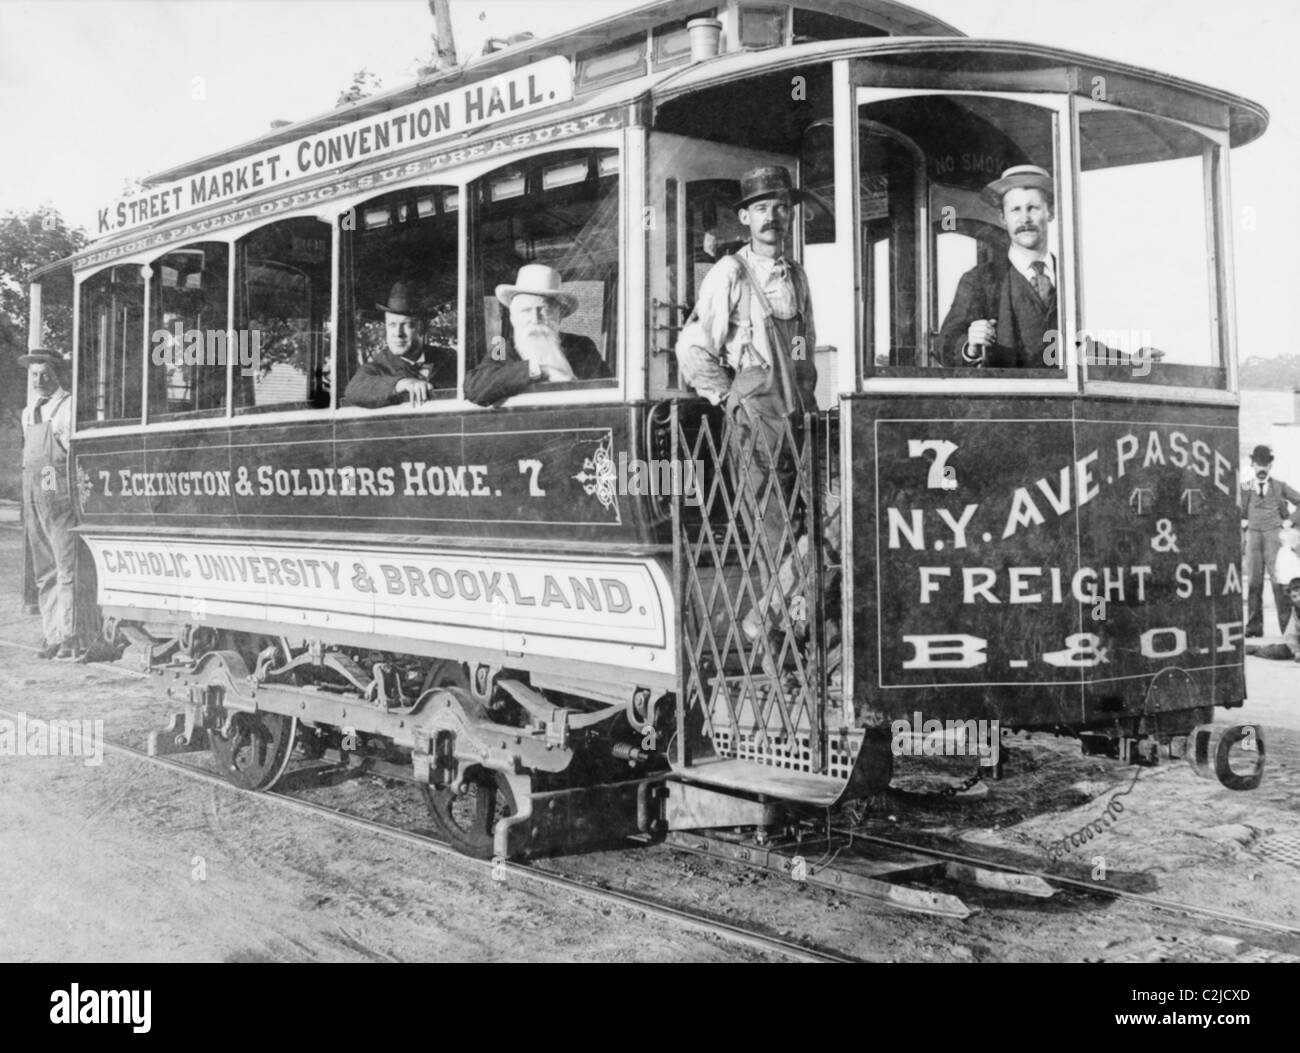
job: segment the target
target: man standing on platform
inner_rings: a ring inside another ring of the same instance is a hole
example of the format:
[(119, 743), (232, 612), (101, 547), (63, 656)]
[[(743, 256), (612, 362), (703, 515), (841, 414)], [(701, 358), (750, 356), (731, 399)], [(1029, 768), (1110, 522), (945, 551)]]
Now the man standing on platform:
[(1262, 587), (1266, 573), (1272, 583), (1280, 632), (1286, 631), (1290, 606), (1285, 583), (1277, 580), (1275, 567), (1279, 552), (1281, 530), (1292, 527), (1291, 513), (1300, 503), (1300, 494), (1283, 482), (1269, 478), (1274, 457), (1270, 447), (1257, 445), (1251, 455), (1252, 477), (1243, 481), (1240, 493), (1244, 539), (1245, 576), (1247, 581), (1247, 612), (1246, 637), (1261, 637), (1263, 629)]
[(75, 520), (69, 484), (67, 459), (71, 424), (71, 399), (60, 378), (67, 363), (57, 352), (35, 348), (17, 360), (28, 373), (28, 402), (22, 413), (24, 438), (23, 457), (23, 512), (44, 635), (40, 657), (72, 662), (79, 657), (74, 596), (76, 540), (72, 530)]
[[(745, 492), (738, 504), (752, 540), (765, 539), (765, 552), (755, 563), (762, 579), (759, 603), (746, 614), (742, 629), (751, 640), (767, 634), (769, 577), (778, 574), (782, 593), (789, 593), (793, 573), (788, 560), (796, 541), (787, 532), (783, 506), (787, 506), (797, 486), (795, 455), (805, 412), (816, 412), (815, 334), (809, 282), (801, 266), (784, 255), (794, 205), (801, 197), (785, 167), (771, 165), (747, 173), (740, 181), (740, 200), (734, 205), (740, 222), (750, 230), (750, 242), (732, 255), (724, 257), (704, 276), (695, 309), (679, 336), (676, 351), (683, 380), (717, 405), (724, 402), (731, 421), (729, 458), (742, 473)], [(839, 525), (835, 509), (827, 507), (826, 523)]]

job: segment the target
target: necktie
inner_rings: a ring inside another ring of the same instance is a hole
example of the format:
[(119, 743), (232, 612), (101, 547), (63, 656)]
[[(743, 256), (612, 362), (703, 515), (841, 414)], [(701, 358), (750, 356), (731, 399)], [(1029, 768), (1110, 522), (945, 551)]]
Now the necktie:
[(41, 423), (41, 411), (43, 406), (50, 401), (50, 396), (43, 396), (37, 400), (33, 408), (33, 424)]
[(1053, 287), (1051, 281), (1045, 274), (1046, 265), (1042, 260), (1031, 262), (1031, 268), (1034, 272), (1032, 282), (1035, 291), (1040, 299), (1045, 305), (1049, 304), (1052, 296)]

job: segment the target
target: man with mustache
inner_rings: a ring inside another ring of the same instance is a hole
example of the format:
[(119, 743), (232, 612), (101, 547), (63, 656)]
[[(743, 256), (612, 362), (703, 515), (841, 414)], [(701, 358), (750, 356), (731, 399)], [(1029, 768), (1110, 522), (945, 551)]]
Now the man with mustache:
[(1245, 631), (1247, 637), (1261, 637), (1263, 626), (1262, 592), (1266, 570), (1272, 583), (1280, 632), (1285, 632), (1289, 619), (1290, 603), (1283, 583), (1290, 579), (1277, 577), (1276, 565), (1281, 547), (1281, 532), (1292, 527), (1291, 513), (1300, 503), (1300, 494), (1281, 481), (1270, 478), (1273, 455), (1269, 446), (1257, 445), (1251, 454), (1251, 466), (1254, 477), (1243, 480), (1240, 491), (1245, 562), (1244, 572), (1247, 582), (1247, 620)]
[(1034, 164), (1009, 168), (981, 194), (985, 200), (999, 209), (1011, 242), (1006, 256), (976, 266), (962, 276), (939, 338), (940, 357), (944, 366), (1004, 368), (1045, 367), (1046, 334), (1054, 334), (1058, 328), (1056, 263), (1048, 248), (1049, 224), (1054, 220), (1054, 194), (1051, 174)]
[(454, 391), (457, 379), (457, 359), (446, 350), (424, 348), (425, 323), (419, 313), (413, 289), (409, 283), (400, 281), (393, 285), (386, 303), (376, 305), (384, 314), (387, 347), (378, 351), (358, 369), (345, 390), (342, 404), (376, 408), (408, 402), (416, 406), (424, 404), (437, 389)]
[(71, 398), (61, 381), (60, 373), (68, 364), (57, 352), (36, 348), (18, 359), (28, 374), (28, 405), (22, 410), (23, 446), (23, 515), (44, 634), (40, 658), (75, 662), (80, 656), (76, 626), (75, 596), (76, 560), (75, 516), (68, 478), (68, 445), (71, 426)]
[[(724, 403), (731, 422), (727, 458), (745, 481), (737, 504), (751, 541), (765, 540), (754, 563), (760, 571), (758, 602), (747, 612), (741, 627), (751, 640), (766, 636), (771, 614), (766, 598), (772, 573), (776, 573), (781, 593), (790, 600), (794, 576), (791, 554), (795, 539), (787, 535), (782, 505), (788, 505), (798, 483), (792, 439), (799, 443), (804, 412), (816, 412), (815, 332), (809, 284), (804, 269), (783, 254), (794, 205), (802, 197), (784, 166), (765, 166), (747, 173), (740, 179), (741, 195), (735, 207), (740, 222), (749, 229), (750, 243), (724, 257), (705, 275), (694, 310), (679, 335), (676, 351), (683, 381), (716, 404)], [(838, 548), (838, 506), (833, 496), (827, 500), (824, 519), (828, 546)], [(769, 489), (768, 482), (774, 475), (778, 486)]]
[(515, 284), (499, 284), (495, 291), (498, 301), (508, 308), (513, 340), (495, 339), (486, 358), (465, 377), (465, 397), (484, 407), (522, 393), (538, 384), (609, 378), (611, 373), (592, 340), (582, 335), (560, 332), (561, 321), (577, 309), (577, 298), (562, 291), (562, 278), (558, 270), (542, 264), (528, 264), (519, 269)]

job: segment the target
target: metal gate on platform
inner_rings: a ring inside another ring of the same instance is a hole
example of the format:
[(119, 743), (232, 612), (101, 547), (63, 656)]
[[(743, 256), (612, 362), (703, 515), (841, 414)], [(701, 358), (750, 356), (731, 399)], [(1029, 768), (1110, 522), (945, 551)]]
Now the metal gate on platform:
[[(819, 776), (843, 783), (851, 775), (856, 753), (847, 735), (828, 735), (827, 713), (841, 711), (836, 609), (828, 620), (827, 586), (838, 581), (841, 545), (826, 542), (826, 420), (818, 414), (776, 418), (755, 418), (746, 408), (699, 410), (698, 404), (673, 403), (669, 415), (672, 455), (693, 481), (673, 502), (674, 560), (681, 622), (677, 734), (672, 763), (705, 774), (710, 767), (729, 760), (774, 769), (756, 780), (761, 784), (780, 771), (790, 776), (783, 783), (816, 780), (819, 798), (828, 792)], [(833, 539), (838, 542), (838, 510), (833, 510)], [(754, 781), (736, 776), (733, 764), (727, 783)]]

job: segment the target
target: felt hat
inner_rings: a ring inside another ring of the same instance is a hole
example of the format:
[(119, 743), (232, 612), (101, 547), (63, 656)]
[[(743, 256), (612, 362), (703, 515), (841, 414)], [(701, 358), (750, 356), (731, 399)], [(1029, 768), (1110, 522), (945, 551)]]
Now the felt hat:
[(1003, 196), (1011, 189), (1020, 188), (1033, 188), (1042, 191), (1050, 198), (1054, 198), (1054, 188), (1052, 176), (1046, 169), (1035, 165), (1018, 165), (1005, 170), (1000, 178), (989, 184), (981, 193), (981, 198), (1000, 210)]
[(383, 311), (408, 316), (413, 316), (420, 313), (420, 304), (412, 285), (404, 281), (399, 281), (393, 284), (386, 303), (376, 304), (377, 308)]
[(558, 270), (543, 264), (527, 264), (519, 269), (515, 284), (497, 284), (495, 291), (496, 298), (508, 308), (516, 295), (523, 294), (531, 294), (554, 300), (559, 304), (563, 318), (577, 310), (578, 302), (575, 296), (561, 292), (562, 278)]
[(804, 194), (793, 186), (790, 172), (784, 166), (763, 166), (750, 171), (740, 178), (740, 198), (732, 207), (737, 211), (746, 208), (756, 201), (782, 194), (787, 194), (793, 203), (803, 199)]
[(1268, 465), (1272, 464), (1274, 457), (1271, 449), (1267, 446), (1262, 444), (1256, 446), (1251, 454), (1251, 462), (1262, 465)]

